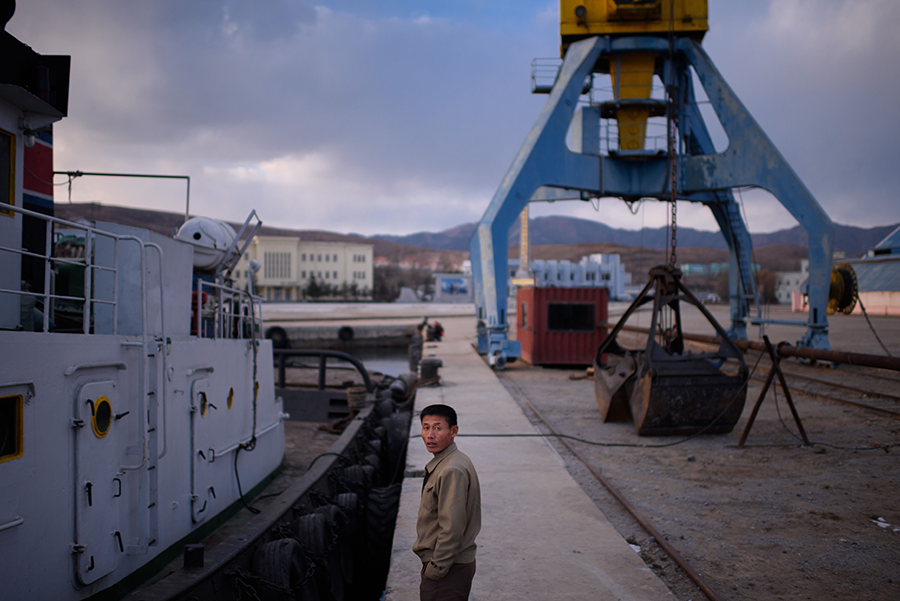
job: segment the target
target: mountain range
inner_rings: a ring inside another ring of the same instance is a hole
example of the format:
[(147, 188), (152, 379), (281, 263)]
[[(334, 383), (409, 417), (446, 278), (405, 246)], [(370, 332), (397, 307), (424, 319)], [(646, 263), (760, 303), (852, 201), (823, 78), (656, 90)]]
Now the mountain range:
[[(669, 231), (666, 227), (637, 230), (616, 229), (598, 222), (563, 216), (547, 216), (531, 219), (529, 226), (532, 247), (545, 246), (554, 259), (567, 248), (575, 252), (623, 252), (626, 247), (658, 250), (667, 248)], [(308, 240), (365, 243), (373, 243), (375, 255), (385, 257), (395, 262), (412, 255), (425, 259), (440, 257), (444, 261), (458, 261), (468, 257), (469, 242), (477, 224), (468, 223), (439, 232), (422, 232), (403, 236), (389, 235), (365, 236), (324, 231), (302, 230), (263, 226), (260, 235), (295, 236)], [(68, 220), (83, 218), (144, 227), (170, 236), (184, 220), (183, 214), (92, 203), (59, 204), (55, 206), (56, 216)], [(799, 225), (792, 228), (764, 234), (752, 234), (753, 248), (760, 250), (766, 247), (775, 249), (773, 259), (790, 257), (797, 266), (776, 269), (796, 269), (807, 244), (807, 234)], [(897, 228), (898, 224), (869, 228), (862, 228), (835, 224), (835, 250), (844, 252), (849, 256), (862, 255)], [(720, 232), (681, 227), (676, 231), (679, 248), (713, 249), (721, 251), (727, 248)], [(509, 233), (509, 246), (518, 248), (519, 224), (517, 220)], [(241, 224), (231, 224), (237, 229)]]
[[(665, 227), (631, 230), (614, 228), (595, 221), (563, 216), (536, 217), (529, 222), (531, 245), (595, 243), (607, 243), (654, 249), (666, 248), (669, 241), (669, 229)], [(437, 249), (467, 251), (476, 223), (467, 223), (439, 232), (421, 232), (403, 236), (375, 234), (374, 238), (409, 245)], [(866, 228), (835, 224), (835, 251), (841, 251), (850, 256), (860, 255), (876, 245), (900, 224)], [(706, 231), (680, 226), (677, 231), (678, 246), (726, 249), (725, 240), (719, 231)], [(753, 246), (757, 248), (774, 244), (787, 244), (804, 247), (808, 245), (807, 233), (800, 225), (791, 228), (769, 233), (751, 234)], [(518, 246), (519, 224), (517, 220), (510, 231), (508, 241), (510, 246)]]

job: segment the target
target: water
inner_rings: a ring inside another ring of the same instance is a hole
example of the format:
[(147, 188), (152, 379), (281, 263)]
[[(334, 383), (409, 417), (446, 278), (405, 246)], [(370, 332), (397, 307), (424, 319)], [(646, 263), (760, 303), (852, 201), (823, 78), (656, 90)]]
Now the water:
[(409, 372), (408, 348), (404, 347), (382, 347), (378, 348), (367, 348), (355, 349), (348, 352), (362, 361), (369, 371), (378, 372), (395, 377), (403, 373)]

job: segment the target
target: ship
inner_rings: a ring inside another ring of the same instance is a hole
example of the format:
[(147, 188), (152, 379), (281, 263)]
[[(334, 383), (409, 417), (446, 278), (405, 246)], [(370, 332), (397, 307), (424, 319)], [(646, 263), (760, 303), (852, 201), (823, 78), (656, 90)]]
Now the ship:
[[(4, 30), (0, 42), (5, 63), (0, 68), (0, 373), (0, 575), (4, 598), (72, 600), (121, 597), (219, 526), (278, 473), (285, 453), (282, 400), (275, 395), (272, 344), (261, 335), (261, 299), (232, 285), (230, 272), (261, 222), (252, 211), (240, 232), (212, 218), (191, 218), (174, 237), (114, 223), (64, 221), (53, 216), (52, 125), (67, 115), (70, 57), (39, 54)], [(3, 9), (4, 27), (13, 10)]]

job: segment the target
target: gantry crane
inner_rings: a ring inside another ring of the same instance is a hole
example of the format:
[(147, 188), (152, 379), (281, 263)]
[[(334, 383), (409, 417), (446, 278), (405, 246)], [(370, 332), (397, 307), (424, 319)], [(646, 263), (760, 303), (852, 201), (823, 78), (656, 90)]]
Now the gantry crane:
[[(470, 244), (477, 315), (480, 321), (478, 347), (498, 369), (520, 355), (520, 344), (507, 338), (508, 229), (526, 205), (532, 201), (617, 197), (629, 202), (645, 199), (676, 200), (704, 203), (711, 209), (729, 248), (730, 336), (745, 339), (747, 324), (763, 322), (753, 277), (750, 238), (732, 189), (753, 186), (769, 191), (807, 231), (809, 243), (808, 321), (793, 323), (807, 327), (799, 346), (829, 349), (827, 316), (834, 226), (827, 214), (726, 82), (700, 44), (708, 26), (707, 0), (560, 0), (561, 64), (552, 87), (533, 86), (533, 91), (549, 93), (548, 100), (479, 222)], [(697, 77), (728, 138), (728, 147), (718, 154), (698, 106), (692, 74)], [(664, 149), (648, 144), (648, 119), (665, 118), (668, 142)], [(611, 88), (611, 98), (598, 102), (596, 93), (604, 84)], [(664, 85), (662, 97), (653, 93), (655, 77)]]

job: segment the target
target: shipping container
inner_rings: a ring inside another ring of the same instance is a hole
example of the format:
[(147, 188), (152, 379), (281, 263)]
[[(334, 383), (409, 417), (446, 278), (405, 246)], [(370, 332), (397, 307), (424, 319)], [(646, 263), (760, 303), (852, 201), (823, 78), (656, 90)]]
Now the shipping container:
[(523, 360), (534, 365), (592, 365), (597, 350), (606, 336), (606, 330), (600, 327), (608, 319), (608, 292), (607, 288), (585, 287), (579, 288), (529, 287), (517, 289), (516, 298), (516, 324), (517, 338), (521, 343)]

